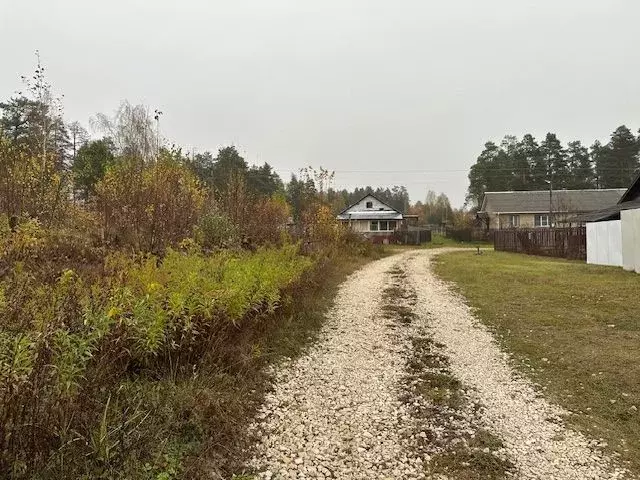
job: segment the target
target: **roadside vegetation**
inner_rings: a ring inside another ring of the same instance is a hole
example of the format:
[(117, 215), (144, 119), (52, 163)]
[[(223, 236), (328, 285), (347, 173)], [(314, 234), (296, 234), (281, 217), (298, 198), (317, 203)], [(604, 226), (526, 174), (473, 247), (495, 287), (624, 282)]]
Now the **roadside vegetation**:
[(479, 318), (493, 330), (504, 348), (513, 355), (514, 363), (522, 372), (536, 381), (544, 395), (569, 411), (567, 421), (596, 441), (597, 446), (605, 448), (635, 473), (640, 473), (640, 392), (640, 319), (638, 312), (640, 305), (640, 276), (616, 268), (592, 266), (583, 263), (499, 252), (485, 252), (481, 255), (465, 252), (453, 252), (437, 257), (435, 268), (439, 276), (454, 283), (475, 310)]
[(228, 477), (242, 460), (247, 440), (242, 432), (270, 382), (262, 367), (282, 356), (296, 355), (313, 336), (335, 286), (350, 270), (381, 253), (337, 225), (325, 192), (331, 173), (307, 168), (285, 186), (269, 165), (249, 166), (234, 147), (222, 147), (217, 154), (188, 155), (160, 138), (159, 121), (162, 113), (124, 102), (113, 116), (98, 115), (93, 123), (105, 137), (93, 140), (79, 124), (65, 124), (61, 107), (39, 64), (33, 77), (26, 78), (24, 93), (0, 104), (0, 478), (38, 478), (159, 479)]

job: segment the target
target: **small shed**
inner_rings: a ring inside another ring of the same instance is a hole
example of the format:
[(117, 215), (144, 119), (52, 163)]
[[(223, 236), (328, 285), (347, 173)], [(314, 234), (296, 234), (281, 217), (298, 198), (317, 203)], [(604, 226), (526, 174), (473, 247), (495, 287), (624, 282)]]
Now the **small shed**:
[(635, 180), (616, 205), (579, 216), (579, 220), (586, 223), (587, 241), (587, 264), (619, 266), (627, 270), (640, 273), (640, 174)]

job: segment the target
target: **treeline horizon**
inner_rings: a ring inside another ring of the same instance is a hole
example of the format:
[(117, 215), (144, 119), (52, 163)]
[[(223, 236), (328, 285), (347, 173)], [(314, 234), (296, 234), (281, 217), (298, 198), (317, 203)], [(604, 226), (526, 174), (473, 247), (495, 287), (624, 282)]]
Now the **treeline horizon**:
[(506, 135), (499, 145), (492, 141), (485, 143), (484, 149), (470, 169), (468, 177), (469, 183), (466, 199), (466, 204), (475, 209), (481, 204), (484, 193), (488, 191), (504, 191), (562, 189), (590, 189), (627, 188), (640, 170), (640, 130), (637, 137), (626, 125), (621, 125), (611, 134), (609, 142), (604, 145), (597, 140), (588, 148), (578, 140), (568, 142), (565, 147), (555, 133), (548, 133), (542, 141), (538, 142), (532, 134), (525, 134), (521, 139), (512, 135)]
[[(356, 188), (352, 190), (331, 188), (334, 173), (324, 168), (302, 167), (285, 182), (270, 164), (250, 165), (239, 153), (235, 146), (221, 146), (215, 154), (208, 151), (186, 154), (181, 147), (161, 139), (159, 128), (162, 112), (123, 100), (113, 114), (98, 113), (88, 122), (94, 135), (78, 121), (67, 122), (63, 117), (62, 97), (55, 96), (38, 59), (34, 75), (23, 78), (23, 89), (0, 103), (0, 213), (8, 217), (37, 219), (48, 226), (58, 223), (66, 216), (70, 204), (90, 211), (98, 216), (103, 231), (110, 241), (146, 250), (161, 249), (185, 235), (203, 212), (211, 209), (239, 228), (237, 233), (247, 236), (264, 229), (264, 216), (286, 225), (290, 218), (300, 223), (311, 199), (319, 196), (327, 202), (334, 214), (371, 192), (405, 213), (411, 204), (405, 186)], [(218, 218), (218, 229), (229, 230), (229, 226), (223, 228)], [(270, 237), (274, 240), (275, 222)], [(172, 221), (171, 229), (166, 221), (169, 217)]]

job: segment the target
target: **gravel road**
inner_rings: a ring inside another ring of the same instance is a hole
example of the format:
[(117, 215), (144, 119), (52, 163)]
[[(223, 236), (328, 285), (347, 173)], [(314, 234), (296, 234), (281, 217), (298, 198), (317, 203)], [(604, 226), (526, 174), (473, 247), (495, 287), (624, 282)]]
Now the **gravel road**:
[(476, 321), (463, 300), (431, 273), (430, 263), (435, 251), (415, 250), (373, 262), (349, 277), (341, 286), (318, 341), (303, 357), (280, 365), (274, 375), (274, 390), (268, 396), (251, 429), (258, 438), (254, 457), (248, 467), (262, 479), (413, 479), (426, 478), (430, 458), (415, 447), (416, 425), (406, 401), (401, 401), (407, 356), (411, 347), (411, 327), (405, 333), (385, 317), (382, 306), (382, 291), (390, 285), (391, 269), (401, 269), (407, 274), (403, 279), (417, 296), (412, 304), (415, 328), (427, 330), (443, 347), (452, 374), (464, 385), (466, 393), (482, 406), (482, 426), (502, 441), (506, 455), (516, 468), (508, 476), (524, 479), (605, 479), (626, 478), (585, 437), (565, 427), (560, 418), (565, 412), (544, 400), (529, 382), (516, 374), (488, 331)]

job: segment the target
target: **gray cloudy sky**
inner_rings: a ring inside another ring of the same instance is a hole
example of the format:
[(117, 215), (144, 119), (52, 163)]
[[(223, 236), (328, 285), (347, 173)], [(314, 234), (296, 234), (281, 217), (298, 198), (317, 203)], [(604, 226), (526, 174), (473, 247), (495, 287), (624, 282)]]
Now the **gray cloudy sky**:
[(504, 134), (541, 136), (554, 130), (564, 142), (578, 138), (589, 144), (596, 138), (604, 139), (623, 122), (635, 131), (640, 127), (640, 2), (636, 0), (420, 0), (224, 0), (19, 0), (0, 0), (0, 99), (10, 96), (19, 86), (19, 75), (33, 71), (33, 51), (39, 48), (55, 90), (65, 95), (65, 117), (85, 123), (97, 112), (113, 112), (123, 98), (164, 110), (161, 127), (165, 137), (200, 152), (233, 142), (251, 162), (271, 162), (285, 178), (302, 165), (324, 166), (336, 171), (335, 187), (405, 184), (414, 200), (422, 199), (427, 189), (446, 192), (455, 205), (462, 205), (467, 184), (467, 171), (488, 139), (500, 140)]

